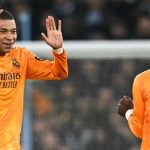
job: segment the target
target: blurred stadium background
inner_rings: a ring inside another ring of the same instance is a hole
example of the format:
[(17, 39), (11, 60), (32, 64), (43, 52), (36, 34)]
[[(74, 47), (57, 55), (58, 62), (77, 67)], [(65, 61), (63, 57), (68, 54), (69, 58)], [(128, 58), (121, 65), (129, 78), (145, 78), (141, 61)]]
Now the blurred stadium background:
[(121, 150), (135, 150), (139, 149), (140, 141), (130, 133), (126, 120), (120, 117), (116, 113), (117, 101), (125, 94), (132, 97), (132, 83), (135, 76), (142, 71), (149, 69), (150, 61), (150, 0), (50, 0), (0, 0), (0, 6), (9, 10), (13, 13), (16, 18), (18, 30), (18, 44), (26, 47), (34, 51), (37, 55), (45, 58), (50, 55), (47, 47), (41, 41), (40, 32), (45, 31), (45, 16), (52, 15), (57, 19), (62, 19), (63, 25), (64, 45), (67, 51), (69, 59), (69, 78), (64, 81), (29, 81), (26, 83), (25, 96), (25, 107), (22, 134), (22, 144), (24, 150)]

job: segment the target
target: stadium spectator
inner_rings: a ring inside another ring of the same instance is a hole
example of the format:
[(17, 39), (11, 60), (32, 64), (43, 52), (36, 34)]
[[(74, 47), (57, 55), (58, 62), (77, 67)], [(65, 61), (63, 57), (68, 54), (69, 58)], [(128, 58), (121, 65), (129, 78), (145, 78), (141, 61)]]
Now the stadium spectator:
[[(120, 92), (124, 93), (126, 89), (128, 94), (130, 94), (129, 84), (127, 81), (129, 77), (133, 80), (133, 75), (137, 72), (137, 68), (135, 64), (136, 61), (122, 60), (110, 60), (106, 61), (102, 60), (70, 60), (70, 73), (69, 80), (60, 82), (56, 81), (46, 83), (43, 87), (41, 83), (38, 82), (33, 85), (40, 88), (42, 92), (40, 92), (40, 97), (46, 93), (49, 95), (49, 101), (53, 103), (54, 105), (49, 113), (45, 114), (45, 119), (41, 119), (36, 116), (34, 118), (34, 124), (33, 128), (34, 132), (34, 148), (41, 150), (40, 145), (43, 145), (43, 140), (39, 140), (38, 144), (37, 141), (43, 137), (37, 128), (38, 122), (42, 125), (41, 129), (45, 129), (47, 132), (52, 131), (56, 133), (60, 145), (64, 145), (70, 149), (68, 150), (85, 150), (94, 148), (94, 150), (99, 150), (99, 146), (100, 147), (106, 150), (112, 149), (117, 150), (123, 149), (124, 150), (131, 150), (135, 147), (137, 147), (139, 143), (130, 133), (126, 125), (126, 122), (119, 119), (114, 109), (116, 106), (119, 93)], [(138, 61), (138, 65), (138, 71), (145, 66), (149, 64), (148, 60), (143, 66), (143, 62)], [(116, 74), (120, 75), (114, 80)], [(98, 74), (94, 80), (95, 74)], [(51, 93), (46, 89), (50, 89)], [(123, 80), (117, 82), (117, 79), (119, 80)], [(59, 91), (59, 95), (56, 93)], [(125, 146), (127, 143), (128, 147)]]
[(32, 35), (31, 31), (32, 23), (31, 18), (32, 20), (32, 16), (29, 4), (23, 1), (21, 1), (16, 5), (15, 14), (18, 25), (17, 23), (17, 26), (19, 30), (20, 31), (18, 35), (20, 40), (27, 41), (28, 39), (28, 41), (32, 39)]
[[(14, 1), (8, 0), (0, 0), (0, 6), (8, 9), (13, 12), (14, 12), (15, 16), (20, 16), (24, 12), (24, 16), (29, 22), (29, 29), (32, 25), (31, 36), (30, 34), (32, 40), (39, 40), (40, 38), (38, 33), (43, 31), (43, 25), (45, 15), (50, 14), (57, 19), (61, 19), (65, 24), (62, 30), (64, 35), (65, 40), (92, 39), (146, 39), (150, 39), (150, 33), (144, 31), (148, 28), (150, 13), (150, 7), (149, 0), (141, 0), (143, 1), (135, 0), (132, 1), (128, 0), (106, 0), (108, 1), (102, 0), (69, 0), (71, 1), (65, 0), (51, 0), (51, 2), (48, 0), (39, 1), (35, 0), (12, 0)], [(17, 20), (16, 18), (17, 24), (20, 24), (21, 19)], [(16, 8), (22, 8), (17, 11), (17, 15), (15, 12)], [(19, 32), (21, 32), (22, 28), (18, 28)], [(19, 36), (19, 40), (23, 40), (21, 36)], [(24, 11), (23, 10), (28, 10)]]
[(150, 39), (150, 27), (149, 29), (150, 25), (150, 16), (144, 16), (142, 15), (138, 17), (137, 22), (136, 34), (136, 38), (141, 39)]

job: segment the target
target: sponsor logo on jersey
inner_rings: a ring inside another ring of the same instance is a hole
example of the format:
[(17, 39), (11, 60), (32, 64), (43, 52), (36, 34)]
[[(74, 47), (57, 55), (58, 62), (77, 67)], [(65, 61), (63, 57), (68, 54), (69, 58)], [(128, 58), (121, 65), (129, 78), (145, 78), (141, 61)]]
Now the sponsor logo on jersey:
[(0, 73), (0, 80), (17, 80), (21, 78), (19, 77), (21, 77), (19, 72), (17, 73), (10, 73), (12, 72), (7, 73), (3, 72), (5, 73)]
[(18, 82), (21, 77), (20, 73), (19, 72), (17, 73), (9, 72), (7, 73), (3, 72), (5, 73), (0, 73), (0, 88), (16, 88), (18, 84)]

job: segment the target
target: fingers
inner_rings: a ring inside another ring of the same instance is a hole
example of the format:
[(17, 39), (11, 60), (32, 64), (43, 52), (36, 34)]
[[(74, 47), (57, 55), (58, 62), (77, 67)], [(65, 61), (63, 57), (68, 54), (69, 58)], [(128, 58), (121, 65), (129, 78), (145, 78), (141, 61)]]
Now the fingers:
[(48, 40), (45, 34), (43, 33), (41, 33), (41, 35), (44, 41), (47, 43)]
[(127, 99), (121, 99), (120, 104), (125, 105), (127, 106), (132, 104), (132, 101)]
[[(49, 16), (48, 17), (46, 20), (46, 25), (47, 31), (52, 30), (57, 30), (56, 25), (54, 18), (55, 17)], [(61, 28), (61, 20), (58, 20), (58, 29), (60, 32)]]
[(48, 18), (46, 18), (46, 27), (47, 31), (50, 29), (49, 24)]
[(122, 98), (122, 99), (119, 100), (118, 107), (125, 107), (129, 109), (133, 108), (134, 106), (133, 105), (133, 101), (130, 101), (132, 100)]
[(129, 97), (125, 95), (123, 97), (124, 100), (128, 100), (132, 101), (133, 100)]
[(120, 98), (118, 105), (123, 105), (128, 107), (132, 107), (133, 105), (133, 101), (127, 98), (127, 99), (122, 98), (121, 100)]
[(58, 20), (58, 30), (61, 31), (61, 20)]
[(134, 106), (133, 101), (131, 98), (125, 95), (122, 97), (123, 98), (119, 100), (117, 108), (117, 113), (121, 116), (125, 117), (125, 114), (127, 110), (132, 109), (133, 109)]
[(118, 106), (119, 105), (124, 105), (124, 99), (120, 99)]
[(56, 25), (53, 17), (51, 17), (51, 23), (54, 30), (56, 30)]
[(52, 16), (48, 16), (47, 21), (47, 27), (51, 30), (53, 30), (57, 28), (53, 26), (55, 26), (54, 20)]
[(121, 99), (118, 104), (117, 108), (117, 112), (120, 116), (125, 117), (125, 115), (126, 111), (130, 108), (124, 104), (124, 100), (122, 99)]

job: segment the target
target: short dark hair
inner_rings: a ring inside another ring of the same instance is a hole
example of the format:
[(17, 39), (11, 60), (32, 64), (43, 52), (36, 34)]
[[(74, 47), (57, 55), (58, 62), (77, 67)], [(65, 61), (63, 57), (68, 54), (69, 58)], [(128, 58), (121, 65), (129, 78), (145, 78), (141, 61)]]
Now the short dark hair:
[(0, 19), (7, 20), (14, 20), (14, 18), (12, 14), (8, 11), (7, 10), (3, 10), (1, 14), (0, 15)]

